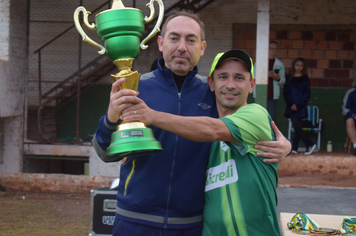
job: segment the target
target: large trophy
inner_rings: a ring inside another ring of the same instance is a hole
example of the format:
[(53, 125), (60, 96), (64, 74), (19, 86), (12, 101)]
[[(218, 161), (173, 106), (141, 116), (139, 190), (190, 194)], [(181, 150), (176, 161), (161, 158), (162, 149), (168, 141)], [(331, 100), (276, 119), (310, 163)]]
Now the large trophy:
[[(138, 56), (140, 49), (146, 49), (148, 46), (144, 44), (158, 32), (163, 19), (164, 7), (162, 0), (152, 0), (146, 5), (150, 10), (150, 16), (143, 18), (143, 11), (133, 8), (126, 8), (120, 0), (114, 0), (111, 9), (100, 12), (95, 17), (95, 23), (90, 24), (88, 18), (91, 13), (82, 6), (78, 7), (74, 13), (74, 20), (76, 28), (86, 42), (101, 49), (98, 53), (103, 55), (106, 52), (109, 58), (118, 68), (120, 72), (110, 77), (115, 81), (125, 76), (126, 81), (119, 89), (131, 89), (137, 91), (140, 75), (137, 71), (131, 71), (133, 62)], [(112, 134), (110, 146), (107, 149), (107, 157), (109, 161), (117, 161), (127, 156), (134, 156), (151, 154), (162, 150), (161, 144), (155, 139), (151, 129), (141, 122), (123, 122), (118, 126), (116, 131)], [(144, 29), (144, 23), (148, 23), (154, 18), (155, 12), (153, 5), (155, 1), (159, 6), (159, 13), (157, 22), (155, 26), (148, 36), (140, 43), (140, 39)], [(104, 43), (105, 47), (90, 39), (83, 30), (79, 21), (79, 13), (83, 11), (83, 20), (85, 25), (92, 30), (96, 30), (98, 35)]]

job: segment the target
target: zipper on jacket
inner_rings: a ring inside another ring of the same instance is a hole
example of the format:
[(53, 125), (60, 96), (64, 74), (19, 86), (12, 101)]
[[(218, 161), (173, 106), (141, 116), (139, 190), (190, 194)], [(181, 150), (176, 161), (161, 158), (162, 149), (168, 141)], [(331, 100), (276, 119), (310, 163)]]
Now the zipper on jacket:
[(127, 192), (127, 190), (128, 186), (133, 174), (135, 169), (135, 165), (136, 157), (133, 157), (132, 164), (132, 168), (130, 173), (127, 178), (125, 183), (124, 196), (126, 196)]
[[(169, 206), (171, 195), (172, 181), (174, 173), (175, 160), (177, 151), (178, 135), (176, 135), (175, 147), (173, 157), (171, 173), (168, 192), (168, 197), (167, 201), (166, 210), (165, 219), (164, 228), (167, 228), (168, 224), (168, 216)], [(180, 115), (181, 109), (181, 92), (178, 92), (178, 115)], [(176, 86), (177, 92), (178, 90)], [(184, 86), (184, 83), (183, 84)]]

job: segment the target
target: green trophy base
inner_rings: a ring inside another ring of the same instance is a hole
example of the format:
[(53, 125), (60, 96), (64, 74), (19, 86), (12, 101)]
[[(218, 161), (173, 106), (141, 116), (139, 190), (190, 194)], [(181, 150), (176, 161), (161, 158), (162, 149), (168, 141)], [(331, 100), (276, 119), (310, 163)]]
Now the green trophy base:
[(119, 161), (125, 157), (148, 155), (153, 153), (158, 152), (163, 150), (159, 141), (156, 140), (151, 129), (146, 127), (143, 123), (139, 122), (132, 122), (119, 125), (119, 130), (114, 132), (111, 139), (112, 140), (110, 145), (107, 149), (107, 157), (113, 161)]

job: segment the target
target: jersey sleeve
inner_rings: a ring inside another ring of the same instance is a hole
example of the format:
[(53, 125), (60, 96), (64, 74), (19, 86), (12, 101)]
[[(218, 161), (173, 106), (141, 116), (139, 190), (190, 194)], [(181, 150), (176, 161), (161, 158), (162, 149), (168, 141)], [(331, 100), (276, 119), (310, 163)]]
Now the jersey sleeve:
[(254, 148), (258, 141), (270, 141), (275, 140), (275, 136), (270, 124), (271, 119), (266, 109), (261, 106), (257, 104), (250, 104), (242, 107), (232, 114), (222, 118), (220, 118), (227, 126), (233, 136), (237, 141), (230, 143), (241, 155), (248, 153), (255, 155), (259, 150)]

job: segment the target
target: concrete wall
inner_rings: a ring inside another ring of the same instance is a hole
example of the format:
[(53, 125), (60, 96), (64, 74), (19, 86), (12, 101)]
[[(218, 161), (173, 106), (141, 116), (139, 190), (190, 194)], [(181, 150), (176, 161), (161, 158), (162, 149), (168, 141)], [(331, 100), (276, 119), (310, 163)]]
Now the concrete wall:
[(9, 19), (10, 11), (10, 4), (9, 0), (5, 1), (0, 1), (0, 26), (2, 30), (0, 37), (0, 61), (1, 65), (0, 76), (1, 82), (6, 86), (0, 86), (0, 117), (10, 116), (11, 112), (8, 104), (5, 104), (6, 93), (7, 89), (9, 70), (8, 66), (9, 60), (9, 41), (10, 17)]
[[(9, 1), (1, 1), (0, 4), (0, 26), (2, 30), (2, 32), (0, 36), (0, 69), (1, 67), (0, 74), (0, 81), (5, 81), (6, 78), (7, 80), (8, 74), (8, 64), (9, 52), (8, 48), (9, 28), (9, 12), (10, 8), (9, 7)], [(5, 120), (2, 116), (2, 112), (1, 108), (5, 109), (4, 105), (0, 104), (0, 159), (0, 165), (3, 164), (4, 158), (4, 126)], [(0, 98), (4, 96), (5, 92), (4, 88), (0, 85)], [(0, 99), (1, 100), (4, 101), (4, 99)]]
[(78, 145), (62, 145), (56, 144), (58, 145), (34, 144), (24, 144), (24, 152), (26, 156), (52, 157), (68, 157), (66, 156), (75, 157), (81, 157), (88, 158), (89, 162), (89, 176), (98, 176), (119, 177), (120, 169), (121, 162), (106, 163), (101, 160), (96, 154), (94, 148), (90, 145), (86, 146)]
[(329, 153), (325, 153), (324, 155), (317, 154), (305, 155), (293, 155), (289, 156), (283, 160), (280, 164), (278, 168), (278, 174), (281, 176), (294, 176), (313, 175), (335, 177), (335, 178), (340, 177), (355, 179), (356, 169), (356, 162), (354, 156), (346, 155), (347, 154), (337, 156)]
[(0, 36), (0, 60), (4, 61), (8, 61), (9, 53), (9, 49), (8, 51), (9, 45), (8, 46), (9, 30), (10, 20), (9, 18), (10, 4), (9, 0), (7, 1), (1, 1), (0, 4), (0, 25), (2, 29), (2, 32)]
[(0, 15), (2, 32), (0, 39), (1, 46), (0, 57), (1, 68), (0, 73), (0, 119), (2, 119), (3, 128), (0, 132), (3, 144), (0, 148), (2, 149), (3, 160), (0, 164), (0, 171), (15, 172), (22, 172), (23, 140), (23, 129), (24, 111), (27, 85), (28, 47), (27, 6), (27, 0), (20, 0), (14, 1), (6, 0), (0, 2), (1, 11)]
[(0, 180), (1, 186), (8, 190), (17, 191), (46, 192), (67, 193), (89, 193), (93, 189), (101, 187), (110, 187), (113, 177), (95, 176), (65, 175), (67, 174), (39, 174), (17, 173), (0, 172)]

